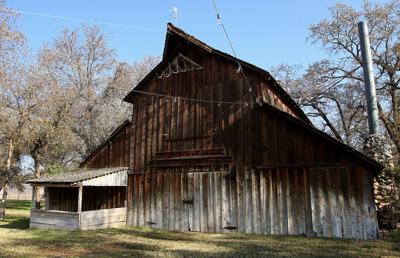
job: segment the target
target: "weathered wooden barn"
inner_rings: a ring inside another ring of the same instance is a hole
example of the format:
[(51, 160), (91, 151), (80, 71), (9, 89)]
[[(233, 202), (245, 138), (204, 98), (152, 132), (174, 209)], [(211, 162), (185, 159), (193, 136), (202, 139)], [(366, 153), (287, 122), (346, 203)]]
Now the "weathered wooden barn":
[(235, 231), (266, 234), (280, 234), (369, 239), (377, 238), (378, 226), (372, 186), (373, 178), (381, 169), (379, 164), (353, 149), (315, 128), (300, 108), (268, 72), (213, 48), (169, 23), (162, 60), (124, 99), (133, 105), (132, 123), (123, 125), (83, 163), (83, 167), (92, 168), (122, 166), (129, 166), (127, 224), (146, 226), (168, 230), (214, 232), (228, 232)]

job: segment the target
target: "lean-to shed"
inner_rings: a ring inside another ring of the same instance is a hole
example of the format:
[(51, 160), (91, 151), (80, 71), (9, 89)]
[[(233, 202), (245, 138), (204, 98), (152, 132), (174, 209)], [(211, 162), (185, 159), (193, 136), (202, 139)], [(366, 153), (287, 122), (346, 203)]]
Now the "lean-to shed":
[(126, 192), (128, 167), (118, 167), (116, 168), (107, 168), (99, 169), (81, 170), (71, 173), (66, 173), (58, 175), (45, 177), (28, 181), (34, 188), (43, 187), (44, 189), (45, 202), (44, 207), (35, 207), (36, 200), (32, 199), (32, 206), (30, 222), (30, 228), (43, 228), (75, 230), (79, 230), (126, 226)]

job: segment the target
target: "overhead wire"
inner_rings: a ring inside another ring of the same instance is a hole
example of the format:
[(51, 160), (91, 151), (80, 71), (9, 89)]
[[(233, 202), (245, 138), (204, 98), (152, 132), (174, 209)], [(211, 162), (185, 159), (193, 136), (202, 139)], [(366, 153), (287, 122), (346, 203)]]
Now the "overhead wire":
[(136, 26), (125, 24), (114, 23), (97, 20), (90, 20), (79, 18), (66, 16), (62, 16), (44, 13), (33, 12), (29, 11), (20, 10), (12, 9), (17, 13), (34, 16), (50, 18), (62, 20), (72, 21), (79, 22), (95, 24), (99, 24), (109, 26), (117, 27), (136, 30), (149, 31), (163, 31), (160, 29), (150, 28), (148, 27)]
[(148, 95), (156, 97), (163, 97), (172, 99), (175, 103), (178, 99), (181, 100), (190, 101), (194, 102), (211, 103), (220, 105), (222, 104), (226, 104), (233, 105), (242, 104), (247, 106), (251, 102), (239, 101), (221, 101), (204, 99), (200, 99), (185, 97), (169, 95), (151, 92), (144, 91), (138, 90), (133, 89), (132, 92), (138, 93), (141, 94)]
[(217, 20), (219, 24), (222, 28), (225, 36), (227, 40), (228, 41), (234, 57), (238, 65), (238, 70), (243, 76), (249, 88), (249, 93), (251, 93), (254, 97), (257, 103), (261, 104), (263, 102), (259, 102), (259, 101), (253, 90), (250, 82), (244, 72), (241, 64), (234, 48), (232, 42), (225, 26), (223, 22), (222, 23), (222, 18), (220, 13), (217, 8), (215, 0), (211, 0), (216, 14)]
[[(18, 10), (14, 9), (15, 12), (22, 14), (41, 17), (51, 18), (56, 19), (87, 23), (98, 24), (117, 27), (137, 30), (148, 31), (161, 31), (163, 30), (153, 28), (137, 26), (116, 23), (106, 22), (98, 20), (89, 20), (80, 18), (65, 16), (54, 15), (52, 14), (34, 12), (22, 10)], [(252, 88), (251, 84), (243, 70), (240, 62), (237, 56), (235, 49), (225, 26), (221, 19), (221, 16), (216, 5), (215, 0), (211, 0), (215, 11), (217, 16), (217, 20), (221, 26), (231, 49), (234, 57), (238, 65), (238, 72), (240, 72), (249, 88), (248, 93), (251, 93), (254, 97), (257, 103), (261, 104), (260, 103)], [(247, 106), (248, 104), (252, 104), (252, 102), (240, 101), (221, 101), (189, 98), (174, 96), (155, 93), (145, 92), (146, 91), (133, 90), (133, 92), (155, 96), (176, 99), (198, 102), (221, 104), (228, 104), (232, 105), (243, 104)]]

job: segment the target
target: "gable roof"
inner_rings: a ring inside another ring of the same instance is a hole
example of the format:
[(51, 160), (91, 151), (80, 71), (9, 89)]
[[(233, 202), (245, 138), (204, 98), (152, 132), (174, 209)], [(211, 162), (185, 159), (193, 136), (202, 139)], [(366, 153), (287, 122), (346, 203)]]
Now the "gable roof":
[(118, 167), (116, 168), (104, 168), (100, 169), (80, 170), (69, 173), (64, 173), (52, 176), (49, 176), (36, 179), (28, 180), (27, 183), (34, 184), (71, 184), (80, 183), (80, 182), (99, 177), (114, 173), (121, 172), (128, 172), (130, 168), (126, 167)]
[[(167, 31), (164, 48), (162, 61), (138, 83), (134, 89), (139, 90), (155, 75), (156, 71), (165, 64), (168, 60), (167, 54), (168, 56), (169, 45), (172, 39), (182, 40), (186, 42), (190, 43), (208, 52), (219, 56), (230, 62), (234, 62), (235, 63), (239, 62), (241, 66), (256, 72), (260, 74), (266, 78), (271, 84), (274, 89), (279, 94), (281, 98), (287, 101), (296, 112), (299, 117), (307, 123), (312, 124), (304, 112), (291, 97), (278, 83), (272, 76), (270, 73), (265, 70), (247, 62), (240, 59), (236, 59), (235, 57), (231, 55), (216, 49), (212, 47), (201, 41), (195, 37), (185, 32), (179, 28), (168, 22), (167, 27)], [(131, 91), (123, 100), (127, 102), (132, 103), (135, 92)]]
[(80, 164), (79, 167), (81, 167), (85, 165), (85, 163), (89, 162), (91, 158), (95, 156), (105, 145), (107, 145), (110, 140), (111, 140), (123, 130), (132, 124), (129, 120), (126, 120), (118, 126), (110, 135), (107, 139), (102, 142), (99, 146), (86, 157), (84, 159)]

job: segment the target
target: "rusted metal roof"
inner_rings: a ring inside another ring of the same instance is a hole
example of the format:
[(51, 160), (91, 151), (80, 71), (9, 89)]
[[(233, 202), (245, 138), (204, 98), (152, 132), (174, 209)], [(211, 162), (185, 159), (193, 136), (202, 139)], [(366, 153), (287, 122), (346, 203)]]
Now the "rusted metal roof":
[(28, 180), (27, 183), (34, 184), (73, 184), (81, 182), (87, 180), (103, 176), (114, 173), (126, 171), (126, 172), (130, 171), (128, 167), (117, 167), (113, 168), (105, 168), (81, 170), (69, 173), (64, 173), (52, 176), (49, 176), (36, 179)]

